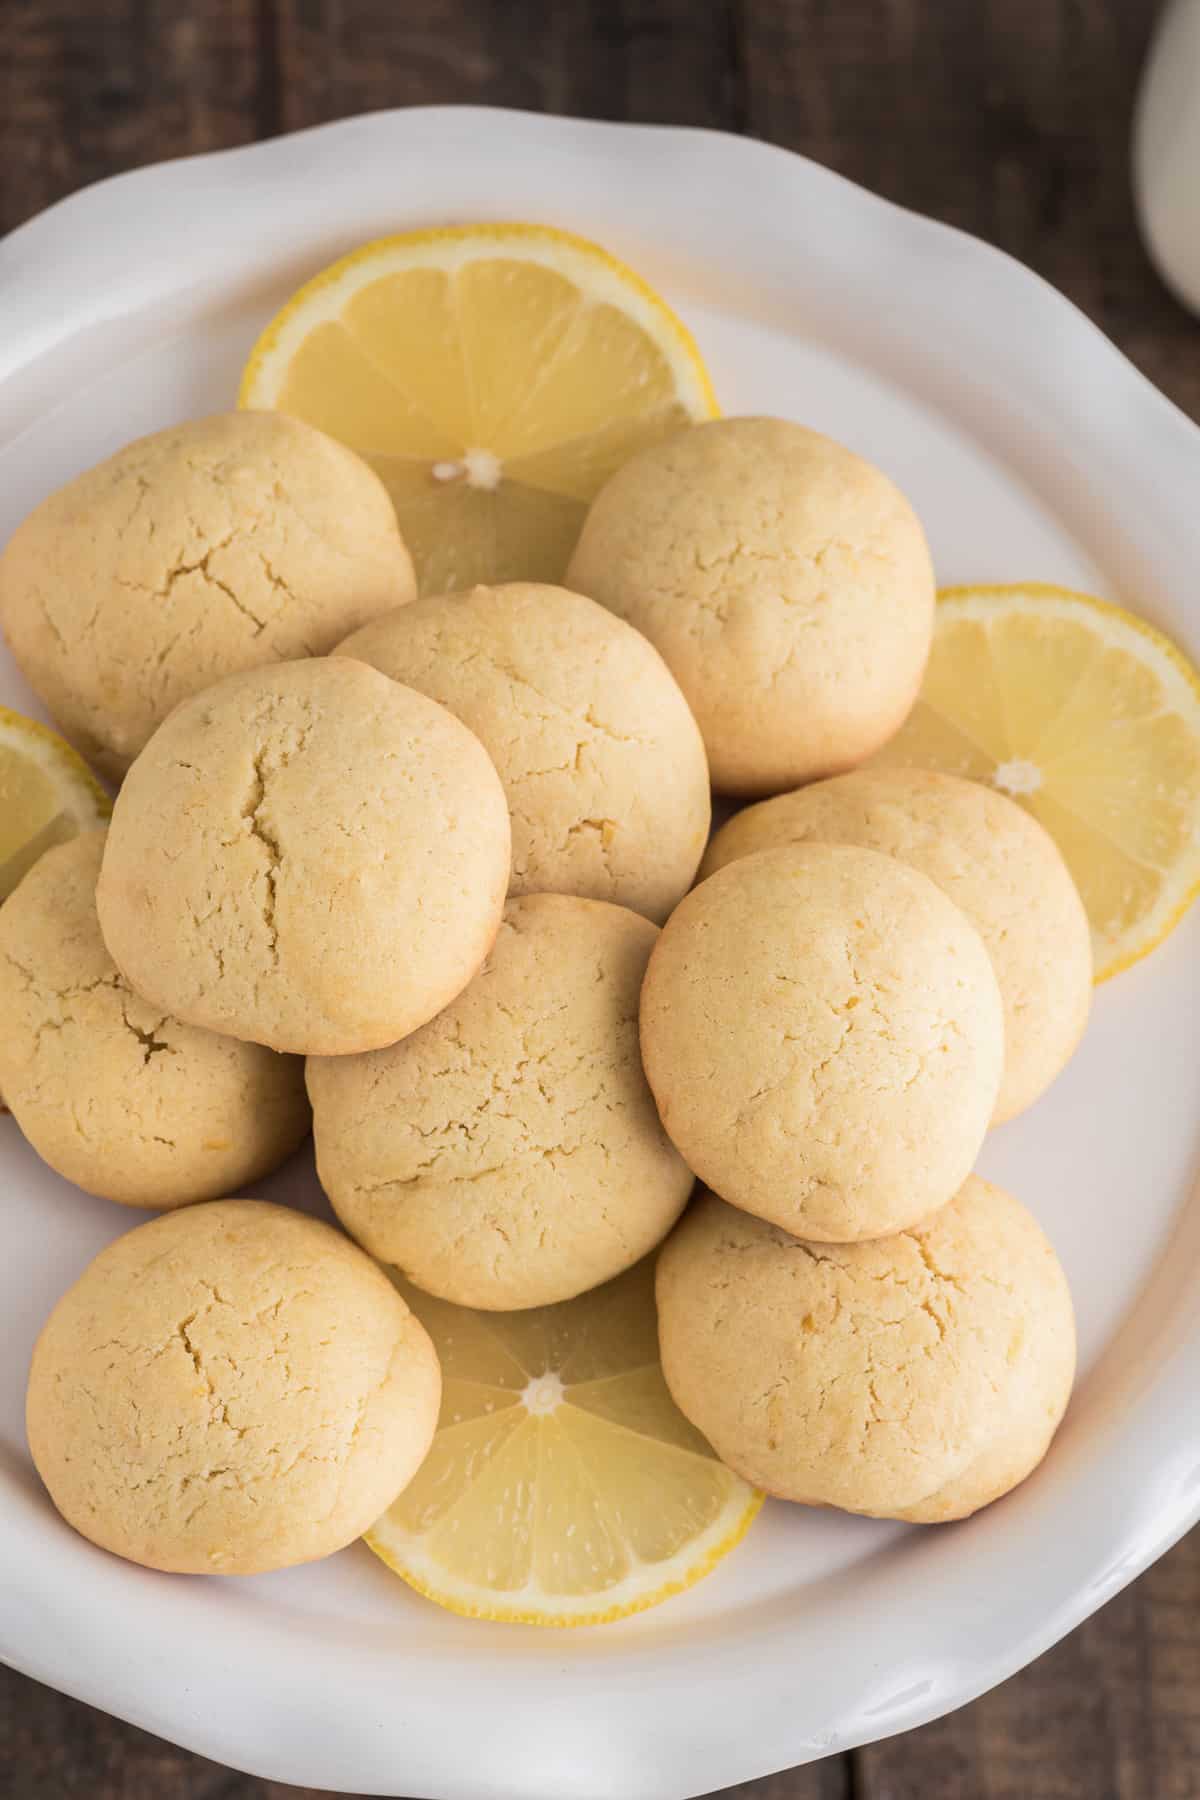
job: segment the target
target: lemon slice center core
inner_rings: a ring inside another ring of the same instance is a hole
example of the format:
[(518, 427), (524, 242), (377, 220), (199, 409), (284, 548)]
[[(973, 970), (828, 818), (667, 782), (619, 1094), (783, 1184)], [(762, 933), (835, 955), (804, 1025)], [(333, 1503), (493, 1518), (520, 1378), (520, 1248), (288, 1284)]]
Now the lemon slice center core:
[(528, 1413), (535, 1416), (542, 1416), (555, 1412), (564, 1400), (565, 1388), (560, 1376), (555, 1371), (547, 1371), (531, 1379), (522, 1391), (520, 1398)]
[(503, 465), (500, 458), (491, 450), (481, 447), (469, 447), (460, 460), (441, 460), (432, 464), (431, 473), (434, 480), (440, 484), (463, 483), (468, 487), (483, 492), (494, 492), (500, 485), (503, 475)]
[(1022, 757), (999, 762), (992, 775), (992, 786), (1012, 797), (1028, 796), (1036, 792), (1043, 786), (1043, 773), (1036, 763)]

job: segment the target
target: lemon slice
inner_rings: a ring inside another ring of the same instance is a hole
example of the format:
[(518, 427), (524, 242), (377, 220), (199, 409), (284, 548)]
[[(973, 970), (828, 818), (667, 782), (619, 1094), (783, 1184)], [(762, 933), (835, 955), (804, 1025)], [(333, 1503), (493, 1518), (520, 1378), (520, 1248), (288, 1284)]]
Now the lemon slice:
[(514, 578), (561, 580), (589, 503), (606, 478), (636, 450), (718, 409), (692, 336), (660, 297), (639, 277), (594, 244), (555, 229), (523, 224), (483, 224), (409, 233), (369, 243), (308, 281), (268, 326), (251, 353), (239, 394), (240, 405), (296, 413), (365, 456), (387, 484), (425, 593)]
[(933, 768), (980, 780), (1006, 792), (1038, 818), (1055, 839), (1078, 885), (1092, 926), (1097, 981), (1107, 978), (1148, 953), (1170, 932), (1200, 887), (1200, 676), (1177, 647), (1141, 619), (1093, 597), (1042, 584), (947, 589), (939, 598), (933, 648), (921, 694), (907, 723), (873, 762)]
[(652, 1257), (604, 1286), (568, 1302), (511, 1314), (480, 1313), (431, 1298), (398, 1279), (403, 1295), (432, 1336), (443, 1364), (444, 1392), (439, 1426), (429, 1456), (410, 1485), (365, 1540), (402, 1579), (442, 1606), (474, 1618), (555, 1626), (601, 1624), (647, 1608), (696, 1583), (741, 1539), (763, 1497), (721, 1464), (671, 1401), (659, 1365)]
[(6, 898), (43, 852), (108, 817), (110, 800), (76, 752), (46, 726), (0, 706), (0, 902)]

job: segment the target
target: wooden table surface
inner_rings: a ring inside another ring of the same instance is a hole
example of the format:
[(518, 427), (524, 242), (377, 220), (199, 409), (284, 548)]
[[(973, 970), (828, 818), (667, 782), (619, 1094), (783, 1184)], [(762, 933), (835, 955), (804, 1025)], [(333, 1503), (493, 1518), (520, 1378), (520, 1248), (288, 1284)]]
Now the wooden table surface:
[[(803, 152), (893, 199), (999, 243), (1065, 291), (1180, 405), (1200, 419), (1200, 328), (1161, 289), (1136, 238), (1129, 192), (1127, 142), (1136, 79), (1156, 9), (1151, 0), (553, 0), (0, 0), (0, 232), (88, 181), (155, 159), (234, 145), (379, 106), (440, 102), (492, 103), (587, 116), (713, 126), (752, 134)], [(1038, 1663), (952, 1718), (859, 1752), (727, 1791), (732, 1800), (1200, 1800), (1200, 1531)], [(29, 1800), (283, 1800), (302, 1791), (232, 1774), (0, 1668), (0, 1795)]]

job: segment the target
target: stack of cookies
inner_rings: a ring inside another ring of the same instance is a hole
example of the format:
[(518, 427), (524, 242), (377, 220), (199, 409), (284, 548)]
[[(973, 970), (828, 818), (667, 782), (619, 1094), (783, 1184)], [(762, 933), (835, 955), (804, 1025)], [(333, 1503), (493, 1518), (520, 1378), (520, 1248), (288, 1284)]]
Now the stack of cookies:
[[(367, 1527), (420, 1464), (438, 1413), (434, 1350), (372, 1257), (444, 1301), (508, 1311), (562, 1301), (607, 1281), (656, 1249), (663, 1366), (678, 1406), (736, 1471), (783, 1498), (914, 1520), (959, 1517), (1008, 1489), (1038, 1462), (1065, 1407), (1075, 1366), (1071, 1302), (1054, 1253), (1025, 1209), (972, 1173), (987, 1128), (1034, 1102), (1071, 1055), (1086, 1022), (1092, 976), (1087, 919), (1060, 855), (1037, 823), (1002, 794), (943, 775), (864, 768), (908, 714), (930, 650), (935, 584), (921, 525), (890, 480), (830, 439), (775, 419), (699, 425), (633, 458), (598, 495), (562, 588), (523, 582), (419, 599), (385, 490), (353, 455), (283, 415), (242, 412), (145, 439), (42, 504), (0, 561), (0, 621), (25, 674), (74, 742), (121, 785), (110, 827), (47, 853), (0, 912), (0, 1089), (30, 1142), (71, 1181), (125, 1204), (175, 1210), (106, 1250), (53, 1314), (35, 1357), (28, 1405), (33, 1455), (64, 1516), (96, 1542), (159, 1568), (255, 1570), (327, 1553)], [(223, 1200), (289, 1156), (308, 1130), (310, 1104), (319, 1178), (347, 1234), (262, 1204)], [(709, 840), (712, 788), (748, 805)], [(86, 1392), (73, 1376), (82, 1358), (109, 1371)]]
[(921, 1522), (961, 1517), (1010, 1489), (1039, 1462), (1068, 1402), (1076, 1357), (1071, 1296), (1052, 1248), (1024, 1206), (971, 1173), (988, 1127), (1033, 1103), (1073, 1054), (1087, 1020), (1093, 972), (1087, 915), (1057, 847), (1033, 818), (998, 792), (941, 774), (860, 768), (910, 710), (928, 654), (934, 587), (924, 536), (906, 501), (876, 469), (824, 439), (782, 421), (746, 419), (703, 426), (631, 461), (595, 500), (569, 578), (644, 631), (663, 651), (700, 720), (715, 784), (736, 797), (771, 795), (737, 813), (711, 841), (697, 886), (670, 917), (650, 960), (639, 1009), (643, 1062), (666, 1132), (704, 1186), (660, 1256), (657, 1287), (663, 1368), (677, 1403), (730, 1466), (772, 1495)]

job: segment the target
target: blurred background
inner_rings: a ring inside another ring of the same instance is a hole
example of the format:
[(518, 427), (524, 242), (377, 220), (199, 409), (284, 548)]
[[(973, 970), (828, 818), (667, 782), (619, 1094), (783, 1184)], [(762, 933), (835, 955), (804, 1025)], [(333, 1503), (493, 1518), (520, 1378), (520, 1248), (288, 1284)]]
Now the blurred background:
[[(498, 105), (600, 118), (705, 126), (752, 135), (800, 152), (899, 203), (991, 240), (1066, 292), (1176, 404), (1200, 421), (1200, 327), (1160, 283), (1138, 236), (1130, 178), (1130, 133), (1137, 87), (1159, 11), (1150, 0), (0, 0), (0, 233), (90, 181), (159, 159), (219, 149), (380, 107), (448, 103)], [(1200, 1530), (1069, 1638), (1003, 1687), (948, 1719), (865, 1750), (727, 1791), (726, 1800), (1200, 1800)], [(0, 1796), (23, 1800), (284, 1800), (303, 1791), (230, 1773), (0, 1669)]]

